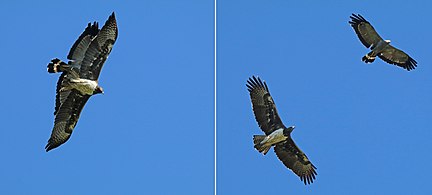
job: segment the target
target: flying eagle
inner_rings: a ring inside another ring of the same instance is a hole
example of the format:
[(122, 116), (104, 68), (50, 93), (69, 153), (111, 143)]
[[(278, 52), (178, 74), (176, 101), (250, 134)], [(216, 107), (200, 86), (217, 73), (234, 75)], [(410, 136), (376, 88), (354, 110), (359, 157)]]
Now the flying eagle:
[(351, 21), (348, 22), (353, 28), (358, 36), (363, 45), (372, 50), (361, 59), (366, 63), (370, 63), (374, 61), (377, 56), (388, 63), (396, 65), (401, 67), (409, 71), (415, 69), (417, 62), (404, 52), (390, 45), (390, 40), (383, 40), (380, 36), (375, 30), (372, 25), (359, 14), (353, 14), (350, 17)]
[(283, 124), (278, 114), (276, 107), (265, 82), (262, 82), (260, 78), (253, 76), (247, 82), (247, 87), (249, 92), (256, 121), (261, 129), (266, 135), (253, 135), (254, 147), (261, 153), (266, 154), (272, 146), (274, 146), (274, 150), (277, 156), (287, 168), (291, 169), (296, 175), (298, 175), (305, 185), (313, 182), (317, 174), (315, 166), (311, 163), (307, 157), (294, 142), (291, 137), (291, 132), (294, 130), (295, 126), (287, 127)]
[(103, 65), (112, 49), (118, 34), (118, 30), (114, 12), (113, 12), (106, 22), (102, 29), (98, 29), (98, 22), (90, 23), (86, 28), (73, 45), (67, 57), (68, 63), (63, 62), (57, 58), (52, 60), (47, 67), (49, 73), (53, 73), (62, 72), (57, 83), (55, 109), (54, 113), (55, 117), (54, 126), (49, 140), (45, 148), (47, 152), (59, 146), (67, 141), (70, 137), (78, 121), (81, 112), (84, 106), (91, 96), (96, 94), (103, 93), (103, 89), (98, 85), (98, 79)]

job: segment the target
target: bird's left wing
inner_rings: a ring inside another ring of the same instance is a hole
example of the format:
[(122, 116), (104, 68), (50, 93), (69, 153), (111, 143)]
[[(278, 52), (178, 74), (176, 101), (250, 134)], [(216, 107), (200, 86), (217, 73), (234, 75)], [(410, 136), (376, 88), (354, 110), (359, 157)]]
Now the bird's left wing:
[(93, 80), (97, 80), (100, 74), (103, 65), (111, 51), (114, 44), (116, 40), (118, 35), (118, 31), (117, 24), (114, 12), (113, 12), (95, 38), (94, 38), (86, 51), (85, 56), (82, 62), (80, 72), (80, 78), (88, 79)]
[(390, 45), (388, 45), (378, 56), (383, 60), (391, 64), (393, 64), (401, 67), (409, 71), (415, 69), (416, 65), (417, 67), (417, 62), (404, 52)]
[(72, 132), (76, 125), (80, 116), (81, 111), (88, 100), (90, 96), (88, 95), (81, 95), (77, 90), (73, 89), (67, 91), (67, 96), (62, 100), (61, 104), (58, 109), (56, 107), (54, 126), (49, 140), (45, 148), (47, 152), (50, 150), (55, 148), (66, 142), (71, 136)]
[(290, 137), (285, 141), (277, 144), (274, 148), (275, 152), (277, 156), (283, 163), (287, 168), (291, 169), (294, 173), (300, 177), (301, 181), (303, 181), (305, 185), (308, 184), (313, 183), (316, 175), (317, 175), (316, 168), (309, 160), (305, 154), (298, 147)]
[(81, 63), (85, 56), (85, 54), (90, 44), (93, 39), (98, 33), (99, 31), (97, 21), (92, 24), (90, 22), (86, 28), (75, 42), (71, 48), (67, 57), (70, 61), (69, 63), (74, 67), (80, 69)]

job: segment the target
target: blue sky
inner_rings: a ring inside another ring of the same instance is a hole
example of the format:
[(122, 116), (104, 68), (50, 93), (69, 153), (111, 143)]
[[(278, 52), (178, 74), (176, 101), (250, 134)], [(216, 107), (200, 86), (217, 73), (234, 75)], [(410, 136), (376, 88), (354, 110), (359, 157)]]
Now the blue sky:
[[(74, 1), (69, 2), (47, 1), (18, 1), (0, 3), (0, 12), (3, 27), (0, 33), (3, 38), (0, 50), (2, 62), (0, 67), (2, 88), (1, 107), (2, 129), (0, 133), (0, 151), (2, 155), (0, 185), (0, 194), (212, 194), (214, 179), (213, 173), (214, 155), (214, 113), (213, 105), (214, 99), (214, 55), (213, 1), (186, 0), (182, 1), (131, 1), (119, 3), (115, 1)], [(65, 144), (47, 153), (43, 150), (52, 131), (54, 115), (55, 88), (58, 76), (46, 73), (46, 65), (54, 57), (65, 59), (69, 49), (89, 22), (98, 21), (101, 27), (113, 10), (116, 14), (119, 30), (119, 37), (102, 71), (99, 82), (105, 91), (105, 95), (96, 95), (89, 100), (70, 140)]]
[[(218, 0), (217, 5), (217, 173), (218, 194), (424, 194), (432, 192), (428, 184), (431, 128), (430, 117), (432, 93), (430, 47), (431, 29), (428, 24), (430, 3), (414, 1), (343, 1), (311, 2)], [(45, 1), (41, 2), (23, 1), (0, 3), (0, 15), (3, 19), (1, 58), (2, 85), (0, 151), (3, 156), (0, 168), (0, 194), (212, 194), (214, 189), (214, 76), (214, 2), (205, 0), (130, 1), (121, 3), (113, 1), (77, 1), (71, 2)], [(119, 29), (119, 37), (101, 73), (100, 82), (106, 94), (92, 97), (86, 106), (71, 138), (67, 143), (47, 153), (43, 149), (52, 130), (56, 82), (59, 76), (46, 73), (46, 64), (54, 57), (65, 59), (70, 47), (89, 22), (98, 21), (102, 26), (112, 11), (116, 12)], [(264, 157), (253, 148), (252, 135), (262, 133), (254, 119), (245, 83), (251, 75), (258, 75), (267, 82), (282, 119), (286, 125), (296, 125), (292, 137), (318, 168), (317, 181), (307, 187), (270, 152)], [(418, 62), (418, 68), (409, 72), (379, 60), (367, 66), (359, 59), (369, 51), (360, 43), (348, 22), (350, 13), (360, 13), (371, 22), (384, 38), (392, 40), (393, 45), (404, 50)]]
[[(278, 1), (233, 0), (228, 1), (219, 0), (217, 4), (217, 54), (217, 85), (217, 108), (218, 190), (219, 194), (414, 194), (432, 194), (429, 180), (432, 142), (431, 123), (432, 75), (430, 39), (431, 29), (429, 24), (431, 3), (412, 1)], [(266, 81), (282, 119), (286, 126), (295, 125), (293, 139), (317, 167), (318, 177), (312, 185), (306, 186), (270, 152), (264, 157), (253, 148), (252, 135), (262, 134), (253, 116), (249, 95), (246, 89), (246, 79), (256, 74)], [(379, 60), (367, 66), (360, 60), (368, 51), (360, 42), (348, 22), (351, 13), (359, 13), (372, 23), (383, 38), (392, 40), (393, 45), (404, 50), (418, 62), (418, 68), (410, 72)]]

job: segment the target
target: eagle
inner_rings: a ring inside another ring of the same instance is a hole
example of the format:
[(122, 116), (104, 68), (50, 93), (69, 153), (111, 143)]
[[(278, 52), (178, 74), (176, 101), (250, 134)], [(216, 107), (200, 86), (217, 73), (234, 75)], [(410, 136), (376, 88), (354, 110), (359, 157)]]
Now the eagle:
[(418, 63), (406, 53), (390, 45), (390, 40), (383, 40), (373, 27), (364, 17), (359, 14), (353, 14), (350, 17), (351, 21), (349, 23), (355, 31), (358, 37), (365, 47), (369, 48), (372, 50), (361, 59), (366, 63), (370, 63), (374, 61), (377, 56), (386, 62), (390, 64), (396, 65), (405, 69), (408, 71), (415, 69)]
[(305, 153), (296, 145), (291, 137), (291, 132), (294, 130), (295, 126), (286, 127), (282, 122), (279, 116), (274, 102), (271, 96), (268, 88), (266, 82), (262, 82), (259, 77), (252, 76), (252, 77), (248, 79), (246, 85), (249, 92), (256, 121), (261, 129), (266, 135), (253, 135), (254, 148), (264, 155), (274, 146), (274, 151), (281, 162), (288, 168), (292, 170), (295, 174), (299, 176), (301, 181), (303, 181), (305, 185), (313, 183), (317, 175), (316, 168), (309, 160)]
[(47, 67), (48, 73), (61, 73), (57, 83), (55, 109), (54, 113), (55, 117), (54, 124), (51, 135), (45, 148), (46, 152), (58, 147), (67, 141), (70, 137), (77, 123), (83, 108), (86, 103), (92, 95), (103, 93), (103, 88), (99, 85), (98, 80), (103, 65), (111, 51), (118, 35), (118, 31), (117, 24), (114, 11), (100, 30), (97, 22), (89, 23), (83, 32), (75, 42), (67, 55), (68, 63), (66, 63), (57, 58), (51, 60)]

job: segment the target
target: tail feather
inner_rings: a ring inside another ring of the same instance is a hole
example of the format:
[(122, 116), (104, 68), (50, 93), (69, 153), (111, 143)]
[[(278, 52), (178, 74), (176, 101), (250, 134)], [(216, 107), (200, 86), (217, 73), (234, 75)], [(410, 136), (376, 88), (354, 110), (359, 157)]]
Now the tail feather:
[(69, 67), (70, 66), (66, 63), (57, 58), (56, 58), (52, 60), (51, 61), (47, 66), (47, 69), (49, 73), (53, 73), (62, 72), (68, 69)]
[(254, 144), (254, 148), (258, 150), (261, 153), (263, 153), (263, 155), (267, 155), (265, 154), (270, 150), (271, 146), (272, 145), (268, 146), (265, 146), (262, 144), (261, 143), (265, 138), (267, 136), (263, 135), (254, 135), (253, 138)]
[(376, 56), (377, 55), (373, 55), (373, 52), (371, 52), (362, 57), (362, 61), (364, 61), (366, 63), (371, 63), (375, 60)]

